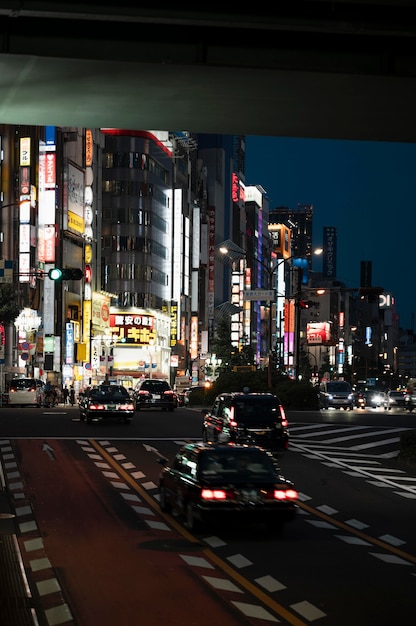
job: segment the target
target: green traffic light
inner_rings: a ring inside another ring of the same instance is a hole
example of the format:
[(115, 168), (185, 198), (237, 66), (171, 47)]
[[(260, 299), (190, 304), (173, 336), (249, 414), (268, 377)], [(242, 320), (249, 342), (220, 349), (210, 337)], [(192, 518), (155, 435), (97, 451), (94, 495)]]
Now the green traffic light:
[(56, 267), (48, 270), (48, 275), (50, 279), (55, 281), (80, 280), (84, 277), (84, 271), (80, 268), (60, 268)]
[(61, 280), (63, 274), (61, 269), (59, 268), (53, 268), (48, 271), (48, 276), (51, 280), (58, 281), (56, 280)]

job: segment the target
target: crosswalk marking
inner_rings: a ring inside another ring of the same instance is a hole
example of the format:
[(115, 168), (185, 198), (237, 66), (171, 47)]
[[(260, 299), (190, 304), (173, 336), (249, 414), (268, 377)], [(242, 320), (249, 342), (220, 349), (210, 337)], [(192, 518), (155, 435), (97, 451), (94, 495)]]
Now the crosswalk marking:
[[(399, 454), (400, 446), (400, 433), (412, 429), (406, 428), (380, 428), (368, 426), (353, 426), (349, 427), (341, 426), (335, 424), (328, 428), (328, 424), (320, 425), (311, 425), (297, 425), (291, 429), (291, 442), (290, 447), (310, 459), (319, 461), (327, 467), (339, 469), (344, 473), (354, 478), (364, 478), (367, 483), (379, 488), (391, 489), (395, 494), (405, 498), (416, 499), (416, 476), (411, 476), (402, 468), (385, 466), (390, 459), (395, 460)], [(338, 436), (347, 431), (349, 435)], [(342, 447), (333, 445), (343, 443)]]

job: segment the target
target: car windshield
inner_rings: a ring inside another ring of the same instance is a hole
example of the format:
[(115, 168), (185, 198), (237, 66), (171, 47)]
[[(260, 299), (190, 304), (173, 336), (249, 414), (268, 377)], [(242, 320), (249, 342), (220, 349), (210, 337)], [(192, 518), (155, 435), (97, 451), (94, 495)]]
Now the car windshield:
[(94, 389), (91, 390), (90, 395), (93, 400), (103, 401), (107, 399), (114, 400), (122, 400), (129, 399), (129, 395), (127, 390), (123, 387), (115, 386), (111, 385), (109, 386), (105, 386)]
[(280, 419), (280, 410), (278, 401), (274, 398), (252, 398), (248, 397), (241, 401), (237, 400), (235, 403), (234, 416), (238, 422), (243, 423), (247, 426), (259, 424), (267, 420), (276, 420)]
[(349, 385), (344, 382), (335, 382), (328, 385), (328, 391), (331, 392), (346, 392), (350, 391)]
[(167, 382), (163, 381), (144, 381), (140, 387), (142, 390), (146, 390), (151, 391), (157, 393), (161, 393), (169, 389), (169, 386)]
[(204, 479), (221, 479), (234, 480), (238, 477), (247, 480), (274, 480), (275, 476), (275, 469), (272, 461), (267, 455), (255, 450), (218, 450), (212, 451), (208, 451), (202, 455), (200, 463), (200, 470)]
[(10, 382), (10, 388), (15, 389), (21, 390), (25, 390), (29, 388), (36, 387), (36, 385), (35, 380), (29, 379), (17, 379)]

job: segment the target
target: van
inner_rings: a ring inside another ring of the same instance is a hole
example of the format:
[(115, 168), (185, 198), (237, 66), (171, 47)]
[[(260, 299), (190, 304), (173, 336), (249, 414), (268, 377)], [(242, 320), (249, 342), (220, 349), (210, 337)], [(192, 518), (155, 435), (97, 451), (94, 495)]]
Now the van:
[(44, 384), (43, 381), (31, 378), (16, 378), (11, 381), (9, 386), (8, 405), (21, 406), (21, 407), (29, 405), (40, 407), (42, 403), (43, 389)]
[(353, 392), (350, 384), (346, 381), (341, 381), (336, 380), (332, 381), (324, 381), (320, 383), (318, 396), (319, 398), (319, 409), (340, 408), (352, 410), (354, 407), (354, 401)]
[(274, 452), (278, 450), (287, 450), (289, 443), (289, 434), (288, 423), (282, 403), (278, 397), (270, 393), (253, 393), (225, 392), (216, 397), (211, 410), (203, 409), (203, 430), (202, 437), (205, 442), (223, 443), (228, 442), (240, 444), (258, 445)]

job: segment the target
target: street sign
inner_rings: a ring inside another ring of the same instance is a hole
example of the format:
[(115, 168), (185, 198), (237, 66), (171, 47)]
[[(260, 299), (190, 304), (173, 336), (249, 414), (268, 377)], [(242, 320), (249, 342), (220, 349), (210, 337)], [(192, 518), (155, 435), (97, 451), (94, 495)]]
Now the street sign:
[(270, 301), (274, 299), (274, 290), (256, 289), (258, 290), (247, 290), (243, 292), (243, 300), (250, 300), (258, 301), (265, 300)]

